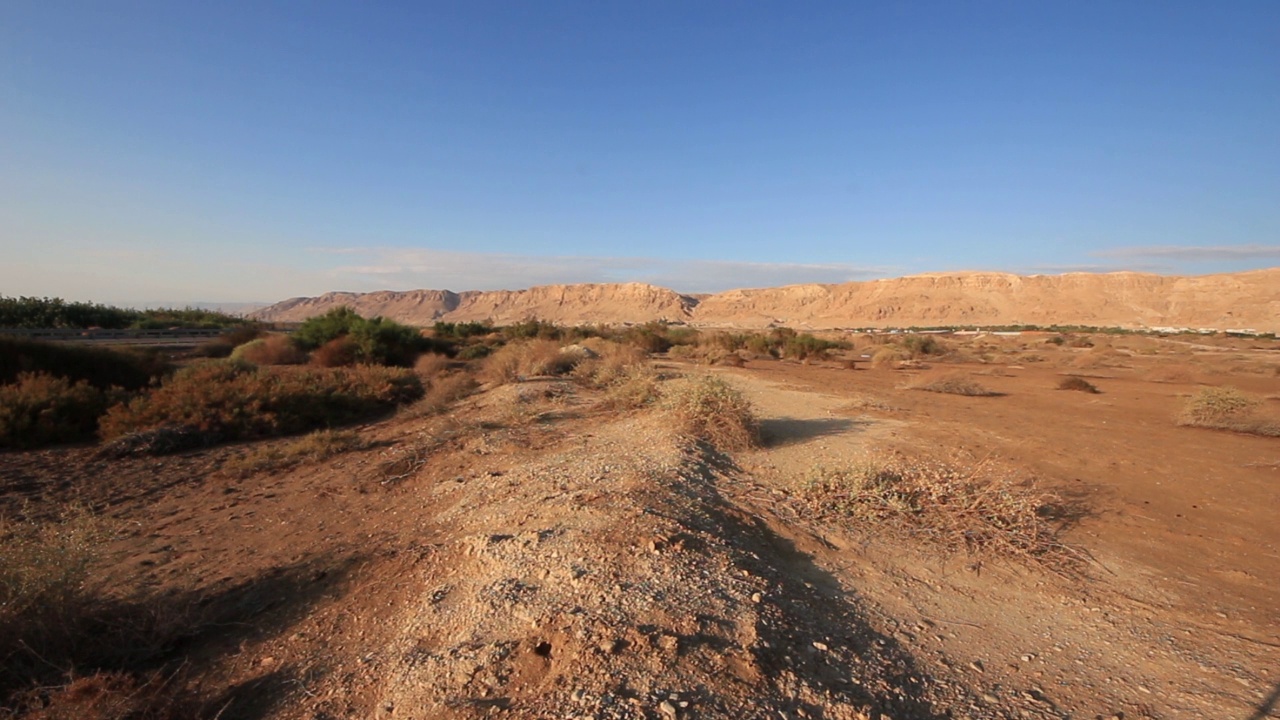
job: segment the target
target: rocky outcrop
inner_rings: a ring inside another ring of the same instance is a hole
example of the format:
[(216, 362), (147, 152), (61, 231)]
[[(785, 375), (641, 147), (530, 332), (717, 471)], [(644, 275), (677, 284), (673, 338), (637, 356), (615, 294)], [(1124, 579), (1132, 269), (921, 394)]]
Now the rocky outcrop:
[(341, 305), (349, 305), (365, 316), (381, 315), (418, 326), (445, 321), (491, 320), (499, 325), (534, 318), (564, 324), (664, 321), (728, 327), (759, 328), (775, 324), (814, 329), (948, 325), (1080, 325), (1130, 327), (1178, 327), (1280, 331), (1280, 268), (1237, 273), (1200, 276), (1167, 276), (1128, 272), (1022, 276), (1001, 272), (932, 273), (898, 278), (828, 285), (816, 284), (728, 291), (712, 295), (684, 295), (665, 288), (640, 283), (555, 285), (512, 291), (471, 291), (459, 293), (431, 290), (366, 293), (328, 293), (316, 298), (296, 298), (260, 310), (252, 316), (269, 321), (299, 321)]

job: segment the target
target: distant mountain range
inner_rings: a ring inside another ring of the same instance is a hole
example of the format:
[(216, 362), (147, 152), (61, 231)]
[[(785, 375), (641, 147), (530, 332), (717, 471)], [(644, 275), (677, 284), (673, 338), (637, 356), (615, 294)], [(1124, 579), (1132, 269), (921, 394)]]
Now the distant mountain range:
[(519, 290), (453, 292), (446, 290), (381, 291), (366, 293), (331, 292), (314, 298), (294, 298), (251, 312), (250, 317), (279, 322), (300, 321), (346, 304), (365, 316), (378, 315), (419, 326), (441, 321), (492, 321), (500, 325), (535, 318), (559, 324), (677, 322), (703, 326), (758, 328), (779, 325), (805, 329), (974, 325), (1078, 325), (1135, 328), (1172, 327), (1255, 330), (1261, 332), (1280, 332), (1280, 268), (1235, 273), (1198, 276), (1169, 276), (1128, 272), (1021, 276), (994, 272), (933, 273), (872, 281), (733, 290), (709, 295), (692, 295), (641, 283), (552, 285)]

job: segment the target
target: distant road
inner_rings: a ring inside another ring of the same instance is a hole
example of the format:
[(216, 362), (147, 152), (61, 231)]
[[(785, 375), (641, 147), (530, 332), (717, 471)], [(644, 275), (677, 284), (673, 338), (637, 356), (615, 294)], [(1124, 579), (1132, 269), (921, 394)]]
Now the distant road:
[(0, 335), (5, 335), (49, 342), (66, 342), (90, 344), (173, 346), (196, 346), (220, 336), (225, 331), (217, 329), (118, 330), (96, 329), (48, 329), (0, 328)]

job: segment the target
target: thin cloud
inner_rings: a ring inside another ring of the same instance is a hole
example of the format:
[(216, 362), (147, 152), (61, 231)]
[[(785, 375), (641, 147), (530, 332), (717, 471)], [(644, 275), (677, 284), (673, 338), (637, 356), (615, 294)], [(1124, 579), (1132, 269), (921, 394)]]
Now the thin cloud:
[(1127, 247), (1096, 251), (1090, 254), (1095, 257), (1126, 258), (1143, 258), (1164, 259), (1178, 261), (1219, 261), (1273, 259), (1280, 260), (1280, 245), (1247, 244), (1226, 246), (1161, 246)]
[[(840, 264), (768, 263), (710, 260), (678, 260), (651, 258), (571, 256), (533, 256), (493, 253), (476, 253), (422, 249), (367, 248), (342, 250), (340, 254), (353, 256), (364, 262), (332, 267), (327, 273), (335, 284), (357, 290), (429, 288), (463, 290), (513, 289), (546, 284), (644, 282), (686, 292), (715, 292), (735, 288), (811, 283), (837, 283), (883, 276), (886, 269)], [(324, 254), (339, 254), (327, 249), (315, 250)]]

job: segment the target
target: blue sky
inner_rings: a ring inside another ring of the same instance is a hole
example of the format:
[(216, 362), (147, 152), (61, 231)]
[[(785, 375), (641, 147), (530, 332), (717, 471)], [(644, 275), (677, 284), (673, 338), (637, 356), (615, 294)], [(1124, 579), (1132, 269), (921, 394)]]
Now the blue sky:
[(0, 9), (0, 292), (117, 302), (270, 301), (331, 290), (515, 288), (554, 282), (646, 280), (693, 292), (812, 281), (829, 282), (942, 270), (1219, 272), (1280, 265), (1280, 2), (618, 2), (76, 2), (11, 0)]

